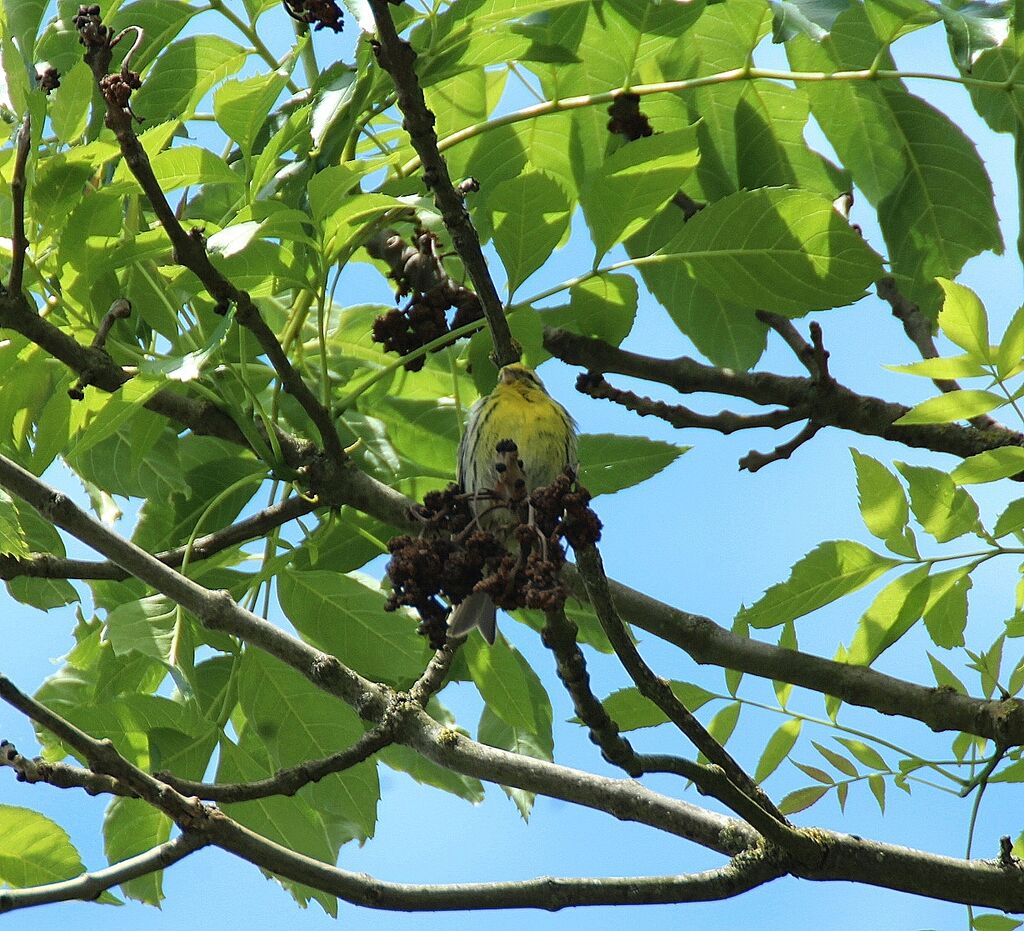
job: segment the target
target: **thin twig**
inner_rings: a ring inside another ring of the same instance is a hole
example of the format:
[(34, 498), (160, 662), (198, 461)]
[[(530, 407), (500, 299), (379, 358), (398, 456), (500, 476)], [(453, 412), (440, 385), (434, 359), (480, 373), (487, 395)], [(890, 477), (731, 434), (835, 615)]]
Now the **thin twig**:
[(308, 784), (318, 782), (330, 775), (342, 772), (365, 761), (394, 740), (388, 727), (378, 726), (365, 733), (350, 747), (320, 759), (307, 761), (280, 771), (268, 778), (242, 783), (207, 783), (183, 779), (166, 772), (156, 772), (155, 777), (183, 794), (222, 804), (249, 801), (276, 796), (292, 796)]
[(375, 48), (380, 65), (392, 76), (398, 95), (398, 106), (404, 117), (404, 126), (424, 168), (424, 181), (432, 192), (437, 206), (481, 303), (493, 340), (495, 360), (499, 367), (519, 360), (520, 351), (512, 337), (504, 311), (480, 245), (479, 237), (466, 208), (463, 197), (455, 190), (444, 159), (440, 154), (434, 125), (435, 118), (428, 108), (414, 68), (416, 55), (410, 44), (399, 37), (392, 18), (388, 0), (369, 0), (377, 28), (379, 44)]
[(654, 703), (711, 763), (719, 766), (738, 789), (759, 802), (765, 810), (779, 821), (786, 821), (757, 784), (682, 703), (672, 691), (667, 682), (656, 675), (645, 662), (628, 635), (624, 624), (616, 609), (609, 590), (600, 555), (594, 546), (585, 546), (576, 551), (577, 567), (586, 587), (590, 602), (617, 656), (642, 694)]
[(31, 140), (31, 122), (30, 115), (26, 113), (18, 133), (16, 147), (15, 158), (11, 181), (13, 209), (12, 240), (12, 255), (11, 266), (7, 289), (12, 294), (21, 294), (26, 255), (29, 244), (27, 239), (25, 225), (25, 202), (27, 185), (26, 170)]
[(821, 430), (823, 425), (810, 419), (792, 439), (778, 446), (767, 454), (753, 449), (739, 460), (739, 469), (754, 473), (771, 463), (784, 460), (790, 458), (797, 449), (809, 441)]
[(0, 914), (28, 907), (67, 901), (92, 901), (111, 888), (164, 869), (182, 860), (192, 853), (209, 845), (211, 840), (200, 835), (187, 832), (143, 853), (99, 870), (83, 873), (71, 879), (48, 884), (17, 889), (0, 889)]
[[(170, 567), (179, 568), (188, 552), (190, 565), (207, 559), (233, 546), (261, 537), (290, 521), (310, 513), (325, 503), (294, 495), (229, 526), (196, 539), (190, 547), (184, 546), (156, 555), (156, 559)], [(89, 580), (124, 580), (130, 576), (121, 566), (108, 561), (95, 561), (59, 558), (48, 554), (35, 554), (24, 559), (0, 553), (0, 580), (7, 581), (16, 577), (55, 578)]]
[(126, 797), (137, 797), (136, 793), (113, 777), (75, 766), (59, 762), (49, 762), (39, 759), (31, 759), (20, 754), (12, 743), (5, 740), (0, 742), (0, 767), (9, 767), (15, 771), (19, 781), (29, 784), (45, 783), (57, 788), (82, 788), (90, 795), (110, 794)]
[(251, 331), (279, 377), (283, 386), (301, 405), (317, 429), (325, 452), (335, 462), (343, 462), (346, 457), (329, 411), (322, 405), (291, 363), (275, 334), (266, 323), (248, 292), (237, 288), (213, 265), (200, 230), (186, 231), (167, 200), (154, 173), (148, 156), (136, 135), (130, 110), (103, 88), (111, 57), (109, 38), (106, 43), (92, 46), (86, 57), (106, 103), (106, 123), (113, 130), (125, 162), (142, 189), (172, 244), (175, 261), (192, 271), (201, 281), (221, 313), (234, 304), (238, 323)]
[(799, 409), (770, 411), (764, 414), (744, 415), (729, 411), (722, 411), (714, 415), (701, 414), (682, 405), (670, 404), (614, 387), (602, 375), (592, 372), (588, 372), (577, 377), (576, 390), (593, 398), (612, 401), (641, 416), (655, 416), (680, 429), (690, 428), (707, 429), (728, 435), (742, 430), (764, 428), (777, 429), (805, 418), (807, 413)]

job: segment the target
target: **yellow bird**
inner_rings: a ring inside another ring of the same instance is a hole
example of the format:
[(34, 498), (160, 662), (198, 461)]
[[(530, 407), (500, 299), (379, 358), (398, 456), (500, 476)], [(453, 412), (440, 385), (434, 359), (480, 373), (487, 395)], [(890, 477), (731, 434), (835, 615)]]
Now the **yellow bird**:
[[(534, 371), (519, 363), (505, 366), (500, 370), (496, 388), (472, 407), (458, 451), (457, 479), (471, 499), (471, 507), (482, 528), (495, 532), (516, 523), (514, 514), (500, 502), (523, 496), (550, 483), (568, 467), (575, 468), (577, 463), (576, 424), (563, 406), (551, 397)], [(462, 638), (477, 626), (488, 643), (493, 643), (496, 635), (496, 606), (487, 593), (475, 592), (455, 607), (449, 620), (449, 636)], [(518, 460), (511, 463), (498, 447), (510, 440), (515, 444)], [(508, 545), (515, 540), (509, 534)]]

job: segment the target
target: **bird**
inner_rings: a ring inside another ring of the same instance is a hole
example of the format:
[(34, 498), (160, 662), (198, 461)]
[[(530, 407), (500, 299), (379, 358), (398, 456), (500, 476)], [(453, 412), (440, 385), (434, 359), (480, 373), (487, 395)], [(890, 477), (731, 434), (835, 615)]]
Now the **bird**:
[[(496, 386), (490, 394), (478, 400), (471, 409), (458, 451), (457, 480), (470, 499), (471, 509), (479, 526), (500, 535), (503, 528), (512, 529), (517, 521), (510, 508), (501, 503), (517, 500), (550, 483), (567, 468), (575, 470), (577, 463), (576, 423), (562, 405), (552, 398), (535, 372), (524, 364), (514, 363), (500, 368)], [(486, 592), (474, 592), (455, 607), (449, 619), (449, 637), (464, 637), (477, 627), (487, 642), (493, 645), (496, 635), (496, 605)], [(505, 543), (510, 546), (515, 538), (509, 531)]]

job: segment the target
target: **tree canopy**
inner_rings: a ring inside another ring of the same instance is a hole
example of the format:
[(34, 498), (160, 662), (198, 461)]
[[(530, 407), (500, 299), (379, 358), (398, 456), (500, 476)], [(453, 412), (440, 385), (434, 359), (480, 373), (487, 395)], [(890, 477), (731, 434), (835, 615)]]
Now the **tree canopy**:
[[(1024, 550), (1024, 325), (1018, 236), (1024, 126), (1024, 15), (1014, 4), (928, 0), (345, 0), (107, 0), (99, 4), (2, 0), (0, 114), (11, 140), (0, 152), (0, 574), (7, 586), (3, 640), (14, 642), (41, 611), (57, 668), (40, 683), (0, 650), (0, 777), (20, 804), (0, 800), (0, 912), (73, 900), (161, 904), (165, 873), (203, 848), (217, 848), (270, 874), (301, 905), (416, 911), (674, 905), (730, 899), (793, 877), (894, 890), (964, 907), (978, 931), (1017, 928), (1024, 905), (1022, 825), (980, 826), (988, 799), (1024, 780), (1024, 588), (1016, 577)], [(431, 873), (431, 882), (350, 870), (344, 851), (371, 841), (402, 778), (417, 786), (422, 823), (407, 826), (442, 866), (458, 841), (431, 821), (441, 795), (513, 809), (528, 821), (539, 798), (587, 811), (595, 824), (671, 838), (679, 852), (656, 873), (596, 854), (585, 876)], [(521, 550), (487, 555), (454, 474), (468, 408), (492, 389), (504, 364), (533, 366), (580, 423), (579, 467), (522, 505)], [(953, 849), (846, 832), (854, 811), (895, 805), (922, 821), (968, 820)], [(489, 590), (504, 609), (496, 644), (445, 639), (448, 608), (474, 590)], [(107, 862), (91, 862), (49, 806), (48, 786), (108, 803), (93, 825)], [(740, 473), (685, 477), (689, 460), (733, 436)], [(752, 588), (797, 523), (815, 537), (789, 569)], [(986, 252), (1004, 305), (987, 307), (966, 279)], [(1008, 140), (1006, 165), (983, 161), (979, 135)], [(643, 571), (655, 548), (709, 554)], [(842, 465), (808, 478), (799, 463), (821, 449)], [(832, 514), (856, 508), (862, 527), (834, 540)], [(920, 32), (933, 38), (927, 64), (899, 57)], [(711, 584), (731, 616), (704, 616)]]

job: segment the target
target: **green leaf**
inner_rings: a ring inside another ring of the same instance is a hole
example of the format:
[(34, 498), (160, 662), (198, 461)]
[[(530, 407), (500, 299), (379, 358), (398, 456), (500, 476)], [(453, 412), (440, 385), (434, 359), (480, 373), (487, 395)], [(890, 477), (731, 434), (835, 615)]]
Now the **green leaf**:
[(646, 260), (652, 263), (683, 261), (699, 283), (732, 302), (798, 317), (810, 311), (847, 305), (864, 297), (866, 287), (881, 275), (880, 259), (822, 195), (783, 188), (738, 192), (710, 205), (690, 219), (659, 253)]
[(957, 379), (967, 377), (977, 377), (989, 374), (973, 355), (964, 354), (959, 356), (924, 359), (910, 364), (884, 366), (892, 371), (935, 379)]
[[(103, 824), (104, 851), (109, 863), (114, 863), (138, 855), (166, 842), (170, 837), (172, 822), (170, 818), (141, 799), (133, 798), (115, 798), (106, 811)], [(163, 899), (163, 871), (159, 870), (121, 884), (121, 891), (129, 898), (157, 907)], [(200, 777), (203, 773), (197, 773), (194, 778)]]
[(175, 604), (164, 595), (152, 595), (139, 600), (125, 603), (109, 612), (106, 619), (106, 635), (116, 655), (122, 656), (133, 650), (165, 663), (170, 662), (175, 636), (175, 622), (178, 615)]
[[(271, 109), (279, 98), (289, 79), (290, 69), (287, 65), (267, 74), (262, 74), (246, 79), (232, 80), (223, 84), (214, 95), (214, 114), (218, 123), (228, 137), (236, 142), (244, 155), (251, 155), (256, 138), (264, 124)], [(294, 62), (296, 49), (288, 57)]]
[(837, 741), (842, 744), (853, 754), (856, 759), (866, 766), (879, 771), (888, 771), (889, 767), (879, 753), (872, 747), (858, 740), (848, 738), (836, 737)]
[(932, 640), (938, 646), (949, 649), (964, 645), (963, 633), (966, 625), (968, 608), (967, 594), (973, 584), (970, 574), (974, 567), (974, 563), (934, 575), (930, 580), (928, 602), (924, 611), (924, 621)]
[(894, 421), (894, 425), (912, 425), (955, 422), (961, 420), (966, 420), (987, 413), (1008, 403), (1006, 399), (993, 392), (975, 389), (963, 389), (948, 392), (926, 400), (916, 405), (909, 411)]
[(503, 182), (494, 189), (489, 200), (492, 212), (494, 246), (506, 270), (508, 277), (508, 290), (510, 295), (534, 272), (541, 267), (566, 234), (569, 222), (569, 205), (567, 197), (558, 182), (542, 172), (531, 171)]
[(62, 143), (69, 144), (80, 137), (85, 130), (92, 98), (94, 79), (90, 68), (83, 62), (78, 62), (68, 71), (60, 75), (60, 86), (51, 93), (47, 110), (56, 136)]
[(848, 8), (850, 0), (768, 0), (773, 13), (773, 43), (784, 43), (798, 35), (805, 35), (814, 41), (820, 41), (827, 36), (838, 15)]
[(142, 86), (132, 97), (132, 109), (146, 120), (148, 124), (156, 124), (168, 119), (181, 119), (190, 114), (209, 90), (222, 80), (240, 70), (248, 55), (245, 48), (216, 35), (197, 35), (175, 41), (164, 50), (154, 64)]
[(883, 777), (876, 773), (868, 774), (868, 785), (878, 804), (882, 815), (885, 811), (885, 783)]
[(152, 159), (153, 170), (162, 189), (167, 192), (183, 187), (225, 183), (239, 186), (243, 180), (219, 156), (207, 149), (197, 146), (182, 146), (166, 150), (155, 155)]
[(568, 306), (539, 311), (546, 326), (557, 326), (585, 335), (592, 336), (617, 347), (631, 331), (636, 316), (638, 301), (638, 289), (636, 281), (633, 277), (621, 274), (604, 274), (586, 280), (573, 286), (570, 290), (570, 302)]
[[(973, 143), (951, 119), (893, 82), (826, 82), (807, 87), (813, 112), (843, 164), (853, 172), (854, 181), (877, 209), (894, 275), (903, 293), (931, 316), (936, 312), (940, 295), (934, 277), (956, 278), (968, 258), (988, 249), (1000, 250), (1002, 245), (990, 181)], [(889, 37), (878, 40), (861, 5), (853, 5), (835, 21), (829, 37), (819, 44), (801, 38), (786, 44), (792, 66), (798, 70), (827, 71), (895, 66), (883, 46)]]
[(971, 484), (991, 482), (1016, 475), (1024, 471), (1024, 447), (1008, 446), (985, 451), (967, 458), (951, 472), (951, 478), (958, 484)]
[[(275, 768), (290, 766), (312, 759), (317, 759), (350, 746), (363, 734), (363, 727), (356, 713), (346, 704), (326, 694), (289, 667), (259, 651), (249, 650), (244, 654), (238, 678), (239, 701), (246, 718), (246, 729), (250, 737), (242, 744), (267, 753), (267, 761)], [(339, 845), (351, 839), (363, 840), (373, 835), (376, 822), (376, 808), (380, 792), (375, 763), (371, 760), (305, 787), (296, 798), (310, 805), (315, 821), (308, 839), (290, 838), (286, 841), (294, 849), (333, 863)], [(229, 806), (231, 811), (260, 809), (263, 802)], [(280, 799), (282, 810), (288, 810), (293, 800)]]
[(802, 723), (799, 719), (792, 719), (785, 722), (776, 730), (767, 743), (759, 761), (754, 776), (755, 782), (761, 783), (776, 770), (783, 760), (788, 756), (800, 734)]
[(956, 486), (949, 474), (933, 468), (913, 466), (897, 461), (896, 466), (909, 484), (911, 508), (920, 525), (940, 543), (948, 542), (975, 529), (978, 524), (978, 508), (971, 496), (962, 488)]
[(1016, 372), (1024, 359), (1024, 307), (1020, 307), (1015, 313), (1009, 324), (997, 349), (996, 356), (996, 365), (997, 373), (1000, 378), (1005, 378)]
[(909, 517), (908, 503), (902, 486), (894, 474), (878, 461), (851, 448), (856, 470), (860, 512), (870, 533), (889, 544), (894, 541), (902, 555), (913, 556), (902, 544)]
[[(506, 722), (494, 712), (489, 704), (484, 705), (478, 728), (478, 740), (482, 743), (524, 756), (547, 761), (552, 760), (552, 747), (550, 742), (526, 729), (516, 728)], [(534, 801), (534, 793), (516, 788), (502, 786), (503, 790), (516, 806), (524, 820), (528, 820)]]
[[(765, 349), (767, 326), (756, 318), (753, 309), (725, 299), (714, 291), (699, 284), (684, 263), (640, 264), (639, 269), (647, 287), (667, 311), (679, 329), (691, 339), (698, 350), (716, 365), (743, 371), (755, 364)], [(626, 242), (627, 252), (634, 258), (657, 254), (678, 232), (682, 217), (675, 205), (670, 205)]]
[(481, 638), (470, 638), (463, 648), (472, 678), (488, 707), (508, 725), (518, 732), (526, 732), (534, 736), (549, 753), (552, 745), (552, 712), (550, 700), (538, 676), (520, 652), (500, 637), (492, 647), (484, 644)]
[(785, 815), (795, 814), (812, 806), (832, 787), (829, 786), (810, 786), (787, 794), (779, 804), (780, 811)]
[(812, 744), (819, 753), (840, 772), (853, 778), (857, 778), (860, 774), (851, 761), (842, 755), (812, 740)]
[(807, 614), (865, 586), (899, 563), (895, 560), (879, 555), (861, 544), (853, 541), (830, 541), (821, 544), (795, 564), (787, 581), (771, 587), (754, 606), (742, 608), (736, 617), (756, 628), (767, 628), (777, 626)]
[(926, 606), (929, 588), (928, 575), (930, 567), (926, 564), (916, 567), (894, 579), (882, 589), (860, 619), (845, 659), (850, 664), (869, 666), (879, 656), (902, 637), (921, 617)]
[(998, 539), (1024, 527), (1024, 497), (1010, 503), (997, 519), (993, 533), (994, 537)]
[[(652, 702), (641, 694), (636, 687), (628, 687), (616, 691), (603, 700), (603, 706), (622, 732), (660, 725), (668, 721), (666, 714)], [(700, 686), (682, 681), (670, 681), (669, 685), (672, 691), (690, 712), (694, 712), (712, 700), (725, 697), (708, 691)]]
[(1023, 922), (1007, 915), (993, 913), (974, 915), (971, 924), (973, 931), (1014, 931), (1021, 926)]
[[(736, 727), (742, 708), (741, 702), (732, 702), (721, 709), (713, 716), (707, 727), (708, 732), (722, 747), (726, 745)], [(705, 758), (700, 753), (699, 760), (706, 762)]]
[(77, 851), (65, 830), (47, 817), (30, 809), (0, 803), (0, 882), (15, 888), (21, 888), (58, 882), (78, 875), (84, 871), (84, 866)]
[(936, 684), (940, 687), (950, 688), (960, 694), (967, 695), (968, 691), (964, 685), (954, 673), (939, 660), (930, 653), (928, 653), (928, 658), (931, 665)]
[(303, 637), (318, 647), (336, 656), (344, 663), (367, 677), (401, 687), (408, 687), (422, 672), (431, 656), (424, 640), (417, 634), (415, 622), (405, 612), (386, 612), (384, 595), (351, 577), (334, 572), (293, 570), (279, 575), (277, 582), (282, 610)]
[(940, 328), (949, 339), (965, 350), (970, 356), (983, 363), (991, 361), (987, 315), (984, 307), (977, 295), (970, 289), (953, 281), (941, 277), (936, 279), (944, 293), (944, 300), (938, 320)]
[(14, 502), (6, 492), (0, 490), (0, 553), (21, 558), (30, 556), (30, 550)]
[(579, 196), (596, 250), (595, 263), (613, 246), (634, 233), (662, 208), (678, 191), (699, 160), (695, 128), (691, 127), (638, 139), (617, 149), (606, 157), (599, 169), (588, 174)]
[(945, 24), (956, 63), (963, 70), (969, 72), (982, 52), (1002, 45), (1010, 32), (1009, 11), (1007, 3), (988, 3), (981, 0), (972, 0), (967, 3), (952, 5), (940, 2), (932, 5)]
[(578, 451), (580, 467), (578, 480), (594, 495), (609, 494), (641, 483), (662, 471), (690, 448), (638, 436), (633, 437), (610, 434), (584, 434), (579, 437)]

